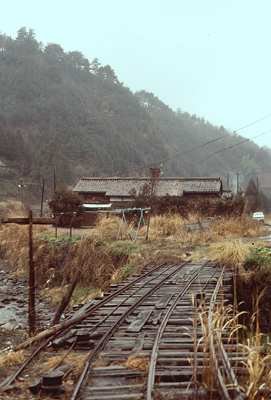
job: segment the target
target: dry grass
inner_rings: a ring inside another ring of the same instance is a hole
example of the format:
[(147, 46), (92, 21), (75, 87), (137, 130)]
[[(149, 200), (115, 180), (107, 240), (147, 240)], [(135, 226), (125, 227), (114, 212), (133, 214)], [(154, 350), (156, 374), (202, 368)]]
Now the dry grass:
[(116, 239), (117, 234), (118, 232), (120, 221), (118, 217), (114, 216), (109, 216), (111, 217), (100, 217), (97, 222), (93, 234), (98, 237), (96, 238), (105, 239)]
[(222, 265), (230, 267), (241, 266), (244, 262), (247, 257), (250, 253), (251, 249), (253, 246), (250, 244), (242, 242), (242, 240), (226, 240), (220, 243), (211, 244), (209, 250), (209, 258), (214, 261)]
[(0, 218), (17, 217), (22, 217), (26, 216), (26, 210), (22, 203), (18, 201), (12, 200), (8, 200), (10, 201), (4, 201), (0, 202)]
[(150, 237), (153, 239), (170, 236), (179, 236), (185, 228), (185, 224), (196, 223), (201, 222), (202, 218), (196, 214), (189, 214), (186, 219), (182, 217), (178, 214), (169, 214), (167, 215), (155, 216), (151, 218), (150, 231)]
[(65, 263), (63, 274), (70, 280), (71, 280), (80, 268), (81, 282), (85, 284), (91, 284), (95, 287), (103, 288), (110, 282), (112, 274), (116, 269), (113, 258), (107, 247), (102, 243), (90, 237), (87, 237), (74, 244), (69, 256), (69, 262)]
[(50, 304), (54, 306), (58, 305), (61, 301), (63, 297), (67, 290), (68, 285), (65, 285), (65, 286), (49, 288), (48, 287), (41, 290), (40, 294), (42, 298), (49, 302)]
[(53, 370), (57, 368), (63, 364), (70, 366), (70, 373), (75, 377), (79, 376), (83, 368), (86, 361), (86, 357), (88, 357), (84, 354), (80, 354), (67, 351), (69, 352), (63, 353), (65, 354), (53, 356), (49, 358), (44, 362), (40, 365), (40, 370), (41, 372), (45, 372), (49, 370)]
[[(246, 330), (245, 326), (239, 323), (239, 320), (243, 313), (241, 312), (235, 314), (233, 306), (226, 306), (223, 302), (217, 304), (211, 315), (211, 325), (209, 325), (209, 311), (204, 302), (197, 308), (195, 319), (196, 317), (200, 324), (202, 331), (202, 335), (198, 340), (195, 352), (196, 355), (200, 346), (204, 355), (203, 364), (202, 379), (201, 383), (211, 394), (216, 385), (215, 378), (217, 370), (216, 364), (212, 356), (211, 347), (211, 338), (213, 337), (215, 343), (221, 344), (223, 332), (227, 331), (228, 343), (230, 343), (232, 338), (238, 336), (239, 330)], [(192, 365), (196, 373), (197, 363), (194, 359)], [(225, 382), (227, 386), (230, 382)]]
[[(15, 224), (0, 225), (0, 257), (7, 259), (12, 267), (16, 270), (16, 275), (21, 276), (27, 271), (28, 265), (28, 227)], [(37, 246), (39, 242), (37, 240), (40, 234), (46, 230), (46, 228), (39, 226), (34, 226), (34, 241)]]
[(96, 298), (102, 299), (104, 295), (104, 292), (99, 288), (95, 289), (87, 287), (81, 287), (83, 286), (75, 288), (75, 289), (71, 299), (70, 304), (72, 306), (76, 304), (84, 304), (88, 302), (93, 299), (98, 299)]
[(133, 355), (129, 356), (127, 360), (124, 365), (128, 367), (130, 369), (134, 369), (145, 372), (147, 373), (149, 368), (149, 359), (146, 357), (140, 356), (139, 354), (137, 355)]
[[(80, 274), (80, 280), (79, 285), (103, 288), (108, 286), (114, 273), (123, 267), (129, 265), (130, 261), (136, 262), (137, 258), (136, 253), (139, 254), (137, 245), (129, 241), (103, 241), (95, 236), (90, 236), (79, 238), (60, 237), (55, 239), (51, 232), (42, 227), (34, 226), (34, 258), (37, 274), (37, 285), (41, 288), (45, 287), (49, 289), (59, 286), (61, 287), (55, 291), (48, 291), (44, 294), (52, 299), (56, 303), (58, 303), (63, 294), (63, 287), (70, 283), (79, 270)], [(28, 231), (27, 227), (10, 224), (11, 225), (0, 226), (0, 256), (8, 261), (13, 271), (16, 276), (26, 276), (28, 269)], [(126, 270), (124, 275), (127, 276), (127, 268)]]
[(207, 244), (211, 242), (219, 241), (225, 238), (254, 237), (264, 233), (264, 227), (260, 224), (247, 217), (241, 217), (217, 218), (210, 222), (209, 228), (200, 230), (189, 231), (186, 226), (188, 224), (197, 223), (200, 225), (202, 222), (202, 218), (196, 214), (191, 214), (185, 219), (177, 214), (172, 214), (170, 215), (156, 216), (151, 219), (150, 232), (150, 240), (158, 240), (162, 238), (172, 238), (184, 245), (192, 245)]
[[(242, 346), (243, 350), (248, 354), (246, 362), (243, 363), (247, 370), (248, 378), (244, 385), (245, 387), (246, 395), (248, 400), (262, 399), (269, 398), (271, 391), (271, 374), (270, 370), (271, 356), (270, 350), (264, 354), (262, 350), (261, 341), (261, 334), (256, 335), (247, 340), (247, 344)], [(264, 393), (268, 396), (263, 398)]]
[[(145, 372), (146, 373), (148, 372), (149, 366), (149, 358), (144, 356), (143, 354), (137, 353), (138, 354), (133, 354), (128, 357), (127, 360), (123, 361), (117, 361), (112, 363), (115, 365), (119, 365), (129, 368), (127, 369), (131, 369)], [(100, 364), (97, 365), (100, 366)]]
[(96, 237), (98, 239), (103, 240), (130, 239), (135, 229), (132, 223), (128, 223), (126, 224), (122, 222), (121, 218), (117, 216), (113, 216), (105, 217), (99, 217), (95, 228), (92, 232), (92, 236)]
[(0, 355), (0, 368), (10, 367), (16, 365), (20, 364), (24, 362), (26, 357), (24, 352), (25, 351), (21, 350), (16, 352), (13, 351), (3, 354)]
[(252, 400), (270, 398), (271, 394), (271, 374), (270, 370), (271, 358), (271, 346), (268, 338), (266, 343), (266, 337), (260, 331), (260, 323), (259, 319), (260, 313), (260, 303), (264, 295), (264, 290), (254, 299), (254, 311), (250, 319), (250, 332), (255, 332), (249, 335), (245, 344), (239, 345), (248, 358), (243, 363), (247, 371), (247, 375), (244, 385), (247, 400)]
[(0, 226), (0, 255), (8, 259), (12, 265), (16, 265), (16, 269), (20, 271), (21, 270), (25, 269), (26, 265), (27, 249), (27, 228), (13, 224), (9, 225), (6, 225), (3, 227)]
[[(253, 221), (246, 219), (222, 219), (213, 222), (208, 229), (189, 232), (185, 224), (201, 222), (200, 217), (194, 214), (185, 219), (178, 215), (172, 215), (156, 216), (151, 219), (150, 232), (150, 238), (148, 242), (139, 241), (135, 243), (129, 240), (116, 241), (111, 239), (117, 236), (120, 226), (120, 219), (117, 217), (101, 218), (96, 227), (87, 236), (70, 240), (67, 236), (55, 239), (53, 233), (44, 227), (34, 226), (34, 259), (37, 271), (37, 284), (39, 288), (47, 288), (45, 295), (55, 304), (59, 302), (63, 295), (63, 288), (72, 281), (74, 277), (80, 269), (80, 279), (79, 286), (105, 289), (112, 281), (119, 282), (150, 261), (158, 262), (167, 259), (172, 259), (172, 254), (177, 259), (187, 259), (183, 247), (201, 246), (233, 236), (241, 235), (246, 236), (258, 233), (261, 226)], [(7, 259), (17, 275), (26, 276), (28, 269), (28, 228), (12, 224), (5, 226), (0, 226), (0, 257)], [(224, 260), (231, 263), (241, 260), (240, 245), (230, 249), (230, 245), (224, 244), (213, 250), (215, 260)], [(122, 234), (127, 236), (127, 232), (130, 228), (126, 226)]]
[(241, 237), (255, 237), (261, 235), (265, 229), (263, 225), (257, 222), (246, 216), (240, 217), (218, 218), (212, 225), (212, 229), (214, 233), (220, 237), (224, 237), (231, 236), (232, 238)]

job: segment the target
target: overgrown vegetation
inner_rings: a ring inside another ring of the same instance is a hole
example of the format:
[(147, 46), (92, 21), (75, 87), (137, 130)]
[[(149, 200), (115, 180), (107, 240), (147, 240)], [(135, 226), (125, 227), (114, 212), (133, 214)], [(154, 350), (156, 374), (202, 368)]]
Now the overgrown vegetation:
[(82, 206), (82, 201), (79, 195), (76, 193), (66, 189), (66, 190), (57, 191), (53, 196), (49, 203), (49, 206), (54, 214), (63, 213), (67, 213), (78, 212), (80, 209), (81, 204)]
[[(254, 242), (248, 243), (239, 239), (232, 241), (225, 241), (218, 244), (214, 244), (210, 246), (210, 255), (215, 261), (234, 269), (236, 273), (234, 296), (238, 296), (234, 301), (234, 305), (238, 303), (239, 315), (232, 329), (241, 328), (241, 336), (240, 351), (244, 353), (245, 361), (241, 364), (247, 370), (247, 375), (242, 378), (238, 376), (238, 379), (248, 400), (261, 400), (270, 398), (271, 392), (271, 376), (270, 372), (271, 352), (270, 339), (271, 317), (271, 248), (263, 246), (261, 242)], [(227, 329), (230, 327), (227, 323)]]
[(247, 217), (234, 217), (210, 219), (206, 221), (198, 214), (188, 214), (185, 219), (178, 214), (170, 214), (168, 215), (156, 216), (152, 218), (150, 228), (150, 239), (158, 239), (164, 237), (171, 237), (176, 239), (183, 244), (202, 244), (219, 241), (225, 238), (230, 239), (242, 237), (254, 237), (262, 233), (264, 229), (261, 225)]
[(21, 217), (26, 215), (26, 210), (24, 206), (23, 206), (21, 202), (12, 200), (8, 200), (10, 201), (4, 201), (0, 202), (0, 219), (2, 218), (15, 217)]
[(240, 239), (234, 240), (228, 240), (210, 245), (209, 258), (223, 266), (240, 269), (246, 259), (249, 255), (251, 251), (251, 244), (245, 243)]
[(253, 315), (257, 310), (257, 318), (261, 331), (266, 333), (270, 331), (271, 325), (271, 252), (270, 248), (264, 247), (254, 246), (250, 251), (243, 263), (243, 268), (239, 271), (238, 290), (239, 301), (243, 302), (243, 308), (249, 312), (249, 315)]
[[(204, 228), (202, 219), (196, 214), (190, 215), (185, 219), (178, 215), (167, 215), (152, 217), (149, 234), (150, 242), (133, 242), (129, 240), (116, 240), (116, 236), (120, 228), (123, 229), (123, 237), (127, 237), (124, 232), (132, 227), (120, 225), (120, 219), (116, 217), (101, 219), (95, 229), (91, 230), (87, 236), (81, 237), (77, 235), (69, 236), (61, 234), (55, 237), (53, 229), (49, 230), (44, 227), (34, 226), (34, 259), (37, 271), (37, 282), (40, 288), (63, 287), (71, 282), (80, 268), (80, 287), (105, 288), (112, 280), (120, 281), (138, 269), (139, 265), (143, 264), (150, 260), (158, 259), (167, 248), (171, 249), (171, 241), (178, 259), (185, 256), (185, 252), (182, 247), (192, 246), (202, 244), (209, 244), (215, 241), (221, 241), (225, 238), (259, 234), (262, 227), (253, 221), (244, 218), (240, 219), (231, 219), (211, 220), (209, 225)], [(17, 275), (25, 275), (28, 268), (28, 227), (12, 225), (0, 226), (0, 256), (7, 259)], [(191, 224), (196, 226), (197, 230), (191, 230)], [(219, 255), (224, 253), (219, 249)], [(175, 252), (170, 250), (171, 255)]]
[[(82, 286), (86, 286), (102, 288), (106, 287), (110, 282), (113, 275), (118, 269), (127, 268), (137, 248), (129, 242), (107, 242), (90, 236), (82, 238), (76, 236), (71, 238), (66, 236), (53, 237), (54, 233), (46, 230), (46, 228), (34, 227), (34, 258), (37, 274), (37, 283), (40, 288), (45, 287), (63, 287), (71, 282), (76, 273), (80, 270), (80, 282)], [(28, 234), (27, 227), (10, 225), (0, 228), (0, 251), (1, 257), (7, 259), (17, 275), (26, 275), (28, 267)]]
[(195, 214), (207, 217), (218, 216), (226, 216), (237, 217), (242, 215), (245, 207), (245, 200), (241, 195), (236, 196), (232, 199), (225, 199), (218, 197), (205, 197), (203, 196), (194, 198), (193, 196), (175, 196), (167, 195), (159, 198), (155, 193), (155, 180), (151, 180), (150, 183), (144, 185), (137, 195), (135, 191), (131, 191), (131, 195), (134, 195), (135, 201), (135, 207), (144, 207), (148, 206), (152, 208), (152, 212), (154, 215), (173, 214), (180, 214), (184, 219), (188, 215)]

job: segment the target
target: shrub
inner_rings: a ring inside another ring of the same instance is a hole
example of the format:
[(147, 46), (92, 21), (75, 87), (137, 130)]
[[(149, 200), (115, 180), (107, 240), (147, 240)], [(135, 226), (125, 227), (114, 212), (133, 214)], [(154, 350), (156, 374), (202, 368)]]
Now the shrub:
[(78, 194), (68, 190), (61, 190), (63, 191), (56, 192), (53, 197), (51, 201), (49, 202), (49, 206), (53, 212), (55, 214), (59, 213), (78, 212), (80, 209), (81, 204), (82, 206), (82, 201), (79, 195)]
[(270, 267), (270, 271), (271, 269), (271, 250), (270, 248), (262, 247), (257, 247), (259, 248), (254, 248), (250, 253), (246, 259), (244, 264), (244, 268), (247, 270), (256, 270), (259, 272), (264, 269)]
[[(271, 316), (270, 312), (271, 306), (271, 249), (264, 247), (258, 247), (251, 249), (244, 262), (244, 271), (239, 275), (238, 284), (238, 290), (239, 302), (241, 300), (243, 309), (253, 316), (257, 311), (259, 325), (263, 332), (269, 332), (271, 325)], [(250, 324), (250, 321), (246, 322)]]

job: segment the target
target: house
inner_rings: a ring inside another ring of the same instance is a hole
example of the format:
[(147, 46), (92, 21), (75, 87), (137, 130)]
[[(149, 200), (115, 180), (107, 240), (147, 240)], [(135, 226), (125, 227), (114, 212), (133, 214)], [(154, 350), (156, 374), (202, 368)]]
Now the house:
[(153, 168), (151, 177), (85, 177), (81, 178), (74, 188), (73, 191), (81, 195), (85, 204), (107, 204), (111, 203), (113, 207), (123, 207), (130, 206), (133, 202), (136, 195), (141, 194), (145, 187), (149, 186), (157, 197), (163, 197), (167, 195), (177, 197), (185, 196), (194, 198), (203, 197), (221, 197), (223, 190), (222, 180), (218, 177), (195, 177), (191, 178), (173, 177), (161, 177), (157, 170)]

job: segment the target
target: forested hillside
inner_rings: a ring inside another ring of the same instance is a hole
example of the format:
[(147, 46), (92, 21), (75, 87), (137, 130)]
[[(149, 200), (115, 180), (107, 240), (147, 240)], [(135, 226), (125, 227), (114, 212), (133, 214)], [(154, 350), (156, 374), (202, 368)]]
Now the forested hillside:
[(169, 155), (162, 164), (166, 173), (180, 174), (185, 176), (192, 175), (196, 176), (211, 175), (216, 175), (225, 176), (227, 173), (234, 174), (238, 171), (242, 174), (244, 179), (259, 172), (270, 168), (271, 158), (270, 149), (261, 148), (254, 143), (237, 134), (231, 134), (222, 127), (216, 127), (203, 119), (180, 110), (175, 112), (157, 98), (152, 94), (145, 91), (135, 93), (140, 102), (151, 116), (156, 128), (160, 133), (161, 140), (164, 142), (165, 149)]
[[(134, 94), (120, 82), (113, 69), (108, 65), (102, 66), (96, 58), (89, 62), (79, 51), (65, 52), (60, 45), (52, 43), (45, 45), (37, 41), (33, 31), (21, 27), (15, 39), (2, 34), (0, 40), (0, 162), (13, 166), (12, 170), (1, 169), (0, 174), (15, 181), (21, 179), (39, 183), (41, 176), (51, 177), (53, 168), (56, 168), (58, 182), (71, 184), (81, 175), (110, 175), (143, 174), (149, 165), (163, 163), (164, 175), (224, 175), (228, 172), (240, 171), (247, 175), (271, 168), (271, 158), (270, 153), (251, 142), (221, 152), (209, 157), (210, 153), (239, 142), (242, 138), (236, 135), (230, 135), (223, 127), (219, 128), (195, 116), (179, 111), (173, 111), (152, 94), (144, 91)], [(222, 138), (205, 146), (200, 146), (207, 141), (212, 141), (218, 138)]]

